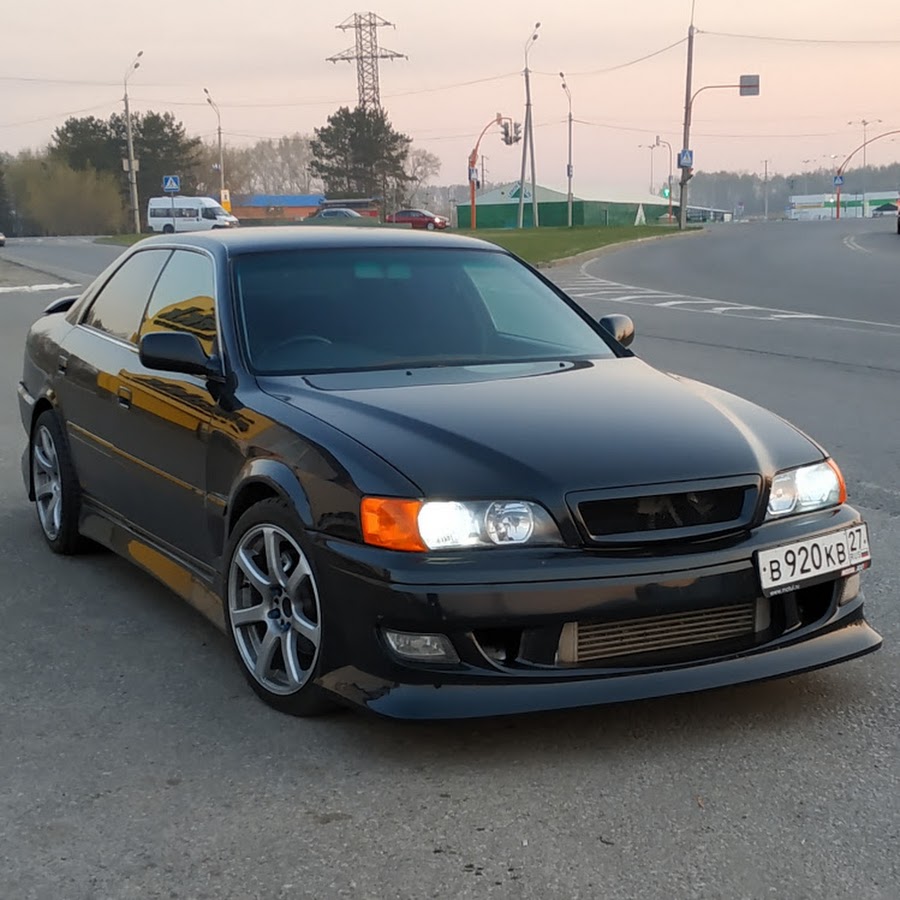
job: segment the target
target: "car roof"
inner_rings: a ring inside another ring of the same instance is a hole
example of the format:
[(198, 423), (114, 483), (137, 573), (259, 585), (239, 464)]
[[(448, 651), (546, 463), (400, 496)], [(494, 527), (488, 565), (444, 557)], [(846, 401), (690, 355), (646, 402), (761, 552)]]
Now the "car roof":
[(237, 229), (224, 229), (149, 237), (139, 242), (135, 247), (168, 246), (196, 247), (214, 252), (224, 250), (229, 255), (259, 252), (313, 248), (325, 249), (361, 247), (382, 248), (468, 249), (506, 253), (500, 247), (486, 241), (459, 235), (376, 226), (368, 227), (286, 226), (252, 227)]

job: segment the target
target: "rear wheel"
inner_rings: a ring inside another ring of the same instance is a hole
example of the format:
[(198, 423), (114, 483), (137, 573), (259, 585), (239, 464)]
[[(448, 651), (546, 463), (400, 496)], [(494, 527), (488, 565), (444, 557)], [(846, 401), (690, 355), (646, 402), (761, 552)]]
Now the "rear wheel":
[(163, 228), (163, 233), (168, 234), (170, 234), (174, 233), (174, 226), (170, 224), (166, 224)]
[(300, 520), (283, 500), (272, 498), (255, 505), (240, 518), (230, 539), (225, 558), (227, 566), (223, 600), (227, 627), (235, 652), (250, 686), (262, 700), (279, 711), (298, 716), (317, 715), (331, 710), (335, 705), (326, 692), (314, 682), (319, 672), (324, 623), (321, 599)]
[(63, 428), (58, 415), (53, 410), (45, 410), (35, 422), (30, 445), (30, 460), (36, 512), (43, 536), (53, 552), (64, 555), (71, 555), (84, 550), (88, 542), (79, 534), (78, 525), (80, 502), (80, 489)]

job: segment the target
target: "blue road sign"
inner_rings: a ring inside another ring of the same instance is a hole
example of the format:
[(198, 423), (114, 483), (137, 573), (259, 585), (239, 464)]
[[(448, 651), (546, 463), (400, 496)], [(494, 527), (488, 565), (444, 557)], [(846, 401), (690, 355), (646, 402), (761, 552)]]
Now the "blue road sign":
[(689, 149), (682, 149), (678, 155), (678, 168), (693, 168), (693, 151)]
[(164, 192), (175, 193), (179, 192), (180, 188), (180, 177), (175, 175), (168, 175), (163, 177), (162, 184), (163, 190)]
[(841, 175), (834, 175), (833, 178), (833, 186), (836, 187), (842, 186), (844, 183), (844, 177)]

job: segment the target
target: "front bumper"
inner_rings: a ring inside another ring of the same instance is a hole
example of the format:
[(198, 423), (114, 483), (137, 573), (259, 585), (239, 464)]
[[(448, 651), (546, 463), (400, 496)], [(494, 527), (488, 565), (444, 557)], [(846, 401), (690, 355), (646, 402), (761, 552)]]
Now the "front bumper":
[[(320, 685), (350, 702), (385, 716), (401, 718), (448, 718), (488, 716), (593, 705), (692, 692), (804, 672), (876, 651), (883, 641), (864, 619), (862, 594), (845, 596), (843, 578), (767, 601), (770, 620), (750, 637), (586, 663), (562, 664), (553, 655), (565, 622), (619, 622), (648, 616), (683, 615), (725, 605), (763, 603), (752, 554), (759, 549), (860, 523), (860, 515), (847, 505), (830, 511), (770, 523), (728, 544), (697, 552), (614, 557), (584, 549), (556, 548), (528, 551), (492, 551), (428, 556), (390, 552), (313, 534), (315, 561), (324, 602), (326, 641), (322, 648)], [(391, 653), (382, 630), (446, 634), (460, 657), (458, 662), (437, 665), (403, 660)], [(521, 652), (500, 660), (485, 651), (485, 635), (514, 634)]]

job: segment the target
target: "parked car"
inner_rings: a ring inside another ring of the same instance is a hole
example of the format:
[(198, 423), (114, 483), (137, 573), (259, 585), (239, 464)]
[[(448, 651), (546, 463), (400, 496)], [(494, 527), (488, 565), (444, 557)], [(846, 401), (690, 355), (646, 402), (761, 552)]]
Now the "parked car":
[(310, 219), (362, 219), (363, 217), (356, 211), (348, 208), (330, 207), (332, 208), (321, 209), (308, 218)]
[(398, 211), (385, 217), (387, 223), (410, 225), (413, 229), (442, 230), (449, 226), (449, 220), (426, 210), (413, 209)]
[(6, 242), (6, 238), (4, 233), (0, 231), (0, 247), (4, 247)]
[(28, 332), (18, 393), (26, 440), (22, 472), (45, 542), (56, 553), (77, 553), (87, 539), (108, 546), (155, 576), (224, 627), (248, 684), (271, 707), (300, 716), (322, 712), (337, 700), (392, 717), (453, 718), (571, 707), (681, 693), (807, 671), (873, 652), (882, 641), (865, 619), (859, 574), (870, 565), (867, 525), (847, 500), (839, 466), (819, 445), (776, 415), (724, 391), (656, 370), (632, 353), (633, 322), (619, 313), (594, 320), (549, 281), (500, 247), (458, 236), (437, 239), (405, 230), (258, 228), (147, 238), (120, 257), (77, 298), (54, 301)]

